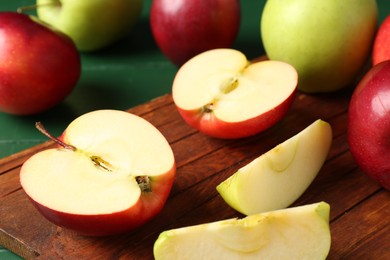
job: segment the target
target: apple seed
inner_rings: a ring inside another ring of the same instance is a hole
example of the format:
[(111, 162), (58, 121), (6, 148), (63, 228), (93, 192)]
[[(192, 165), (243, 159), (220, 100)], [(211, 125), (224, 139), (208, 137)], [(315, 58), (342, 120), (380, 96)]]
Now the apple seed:
[(220, 89), (221, 93), (213, 99), (213, 101), (205, 105), (201, 108), (201, 113), (210, 113), (213, 111), (215, 103), (216, 103), (220, 100), (223, 95), (228, 94), (237, 88), (239, 84), (239, 81), (237, 77), (233, 77), (228, 79), (220, 85)]
[(227, 94), (231, 92), (237, 88), (239, 83), (237, 77), (233, 77), (226, 80), (222, 85), (221, 83), (220, 90), (221, 90), (223, 94)]

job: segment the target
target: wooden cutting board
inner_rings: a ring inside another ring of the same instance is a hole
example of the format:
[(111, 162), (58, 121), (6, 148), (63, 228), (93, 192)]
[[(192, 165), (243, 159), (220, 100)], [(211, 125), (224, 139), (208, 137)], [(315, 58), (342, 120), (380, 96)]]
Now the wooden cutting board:
[(0, 244), (21, 256), (28, 259), (153, 259), (153, 245), (159, 234), (164, 230), (241, 216), (227, 205), (217, 193), (215, 187), (241, 167), (268, 150), (299, 132), (318, 118), (328, 121), (332, 125), (334, 138), (332, 147), (327, 160), (316, 179), (304, 194), (295, 202), (293, 206), (323, 201), (328, 202), (331, 206), (331, 225), (332, 243), (329, 259), (390, 259), (390, 194), (363, 174), (355, 164), (349, 152), (346, 139), (347, 111), (350, 94), (349, 90), (329, 95), (310, 95), (298, 93), (292, 108), (283, 120), (270, 129), (253, 137), (237, 140), (219, 140), (208, 137), (187, 126), (175, 109), (171, 95), (163, 96), (129, 110), (129, 112), (142, 116), (156, 126), (165, 136), (172, 146), (177, 162), (177, 176), (168, 201), (162, 212), (156, 218), (139, 229), (129, 233), (117, 236), (98, 238), (85, 237), (51, 224), (39, 214), (28, 200), (19, 183), (19, 173), (22, 163), (34, 153), (52, 146), (53, 142), (47, 142), (0, 160)]

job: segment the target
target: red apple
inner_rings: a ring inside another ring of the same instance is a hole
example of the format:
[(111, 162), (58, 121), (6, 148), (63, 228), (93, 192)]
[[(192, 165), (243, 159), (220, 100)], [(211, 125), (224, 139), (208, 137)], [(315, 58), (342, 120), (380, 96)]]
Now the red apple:
[[(174, 180), (176, 168), (173, 153), (169, 144), (161, 133), (152, 125), (144, 119), (126, 112), (114, 110), (98, 110), (82, 115), (70, 124), (59, 139), (51, 138), (61, 144), (60, 148), (49, 149), (35, 154), (23, 164), (20, 174), (20, 182), (25, 192), (43, 216), (55, 224), (75, 231), (81, 234), (99, 236), (122, 233), (139, 227), (157, 215), (163, 207), (170, 192)], [(50, 136), (42, 127), (38, 125), (42, 132)]]
[(390, 15), (385, 18), (385, 19), (380, 26), (375, 37), (374, 43), (373, 44), (372, 57), (372, 61), (373, 65), (375, 65), (383, 61), (388, 60), (390, 59)]
[(359, 167), (369, 176), (380, 183), (386, 189), (390, 190), (390, 158), (389, 160), (390, 147), (390, 61), (385, 61), (372, 67), (359, 83), (352, 96), (349, 107), (348, 118), (348, 141), (351, 153)]
[(250, 136), (261, 132), (271, 127), (284, 117), (294, 100), (298, 78), (296, 70), (289, 64), (278, 61), (268, 61), (249, 62), (244, 54), (234, 49), (214, 49), (202, 53), (187, 61), (178, 71), (173, 82), (172, 93), (175, 104), (180, 114), (187, 123), (207, 135), (219, 138), (240, 138)]
[(71, 93), (79, 78), (81, 71), (80, 57), (74, 44), (68, 37), (61, 33), (57, 32), (26, 15), (13, 12), (0, 12), (0, 55), (1, 59), (0, 68), (0, 110), (7, 113), (19, 115), (24, 115), (33, 114), (45, 111), (55, 106)]
[(240, 4), (238, 0), (153, 0), (151, 8), (150, 19), (151, 27), (154, 38), (162, 52), (175, 64), (180, 66), (193, 56), (210, 49), (230, 47), (233, 43), (238, 33), (240, 24)]

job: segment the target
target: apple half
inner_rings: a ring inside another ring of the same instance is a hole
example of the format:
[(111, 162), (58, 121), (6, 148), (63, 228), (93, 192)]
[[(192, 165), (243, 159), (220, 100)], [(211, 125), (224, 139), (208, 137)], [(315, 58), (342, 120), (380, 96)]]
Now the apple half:
[(298, 79), (298, 75), (295, 69), (289, 64), (278, 61), (267, 61), (249, 62), (244, 54), (234, 49), (213, 49), (202, 53), (189, 60), (178, 70), (173, 81), (172, 92), (174, 102), (184, 120), (194, 128), (207, 135), (219, 138), (241, 138), (257, 134), (271, 127), (283, 118), (294, 101)]
[(217, 190), (224, 200), (233, 208), (241, 213), (248, 215), (285, 208), (291, 205), (294, 201), (300, 197), (316, 177), (327, 157), (332, 143), (332, 130), (330, 125), (325, 121), (318, 119), (306, 128), (294, 136), (265, 153), (240, 169), (231, 176), (216, 187)]
[(174, 157), (171, 147), (163, 135), (152, 124), (138, 116), (123, 111), (113, 110), (97, 110), (83, 115), (74, 120), (66, 129), (57, 142), (63, 144), (58, 148), (49, 149), (38, 153), (29, 158), (23, 165), (20, 172), (20, 181), (23, 189), (42, 215), (52, 222), (63, 227), (74, 230), (81, 234), (99, 236), (121, 233), (137, 228), (155, 216), (162, 209), (169, 194), (174, 180), (176, 170)]
[(242, 219), (231, 219), (175, 229), (162, 232), (154, 244), (154, 255), (156, 260), (173, 259), (285, 259), (326, 259), (330, 249), (331, 239), (329, 220), (330, 206), (325, 201), (302, 206), (274, 211), (248, 216)]

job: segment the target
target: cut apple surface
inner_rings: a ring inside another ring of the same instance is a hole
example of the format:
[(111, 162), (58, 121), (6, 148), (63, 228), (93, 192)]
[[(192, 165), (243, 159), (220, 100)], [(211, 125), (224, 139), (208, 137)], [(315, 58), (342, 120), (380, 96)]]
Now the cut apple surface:
[(69, 146), (45, 150), (34, 155), (25, 162), (21, 168), (20, 177), (21, 184), (26, 193), (44, 216), (56, 224), (89, 235), (107, 235), (124, 232), (137, 227), (154, 217), (162, 208), (169, 194), (175, 175), (175, 165), (174, 156), (169, 144), (161, 133), (152, 125), (144, 119), (126, 112), (114, 110), (98, 110), (81, 116), (72, 122), (63, 133), (60, 140)]
[(179, 112), (187, 123), (207, 135), (220, 138), (240, 138), (256, 134), (269, 128), (281, 119), (288, 111), (295, 97), (298, 75), (295, 69), (287, 63), (276, 61), (260, 61), (252, 63), (248, 61), (245, 55), (239, 51), (232, 49), (214, 49), (202, 53), (189, 60), (178, 71), (173, 82), (172, 95)]
[(272, 149), (238, 170), (238, 171), (217, 186), (217, 190), (225, 201), (234, 209), (246, 215), (285, 208), (291, 205), (294, 201), (300, 197), (316, 177), (326, 159), (332, 143), (332, 130), (330, 125), (326, 122), (319, 119), (293, 137), (278, 145)]
[(229, 259), (233, 260), (238, 259), (326, 259), (330, 249), (331, 239), (329, 224), (330, 205), (324, 202), (312, 204), (253, 215), (240, 219), (232, 219), (169, 230), (161, 233), (154, 245), (154, 255), (156, 260), (173, 259)]

